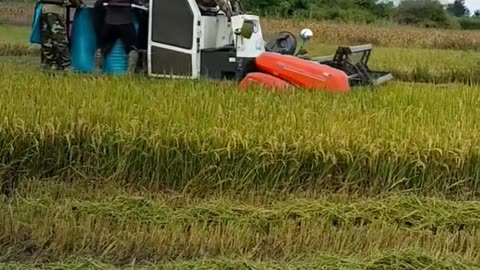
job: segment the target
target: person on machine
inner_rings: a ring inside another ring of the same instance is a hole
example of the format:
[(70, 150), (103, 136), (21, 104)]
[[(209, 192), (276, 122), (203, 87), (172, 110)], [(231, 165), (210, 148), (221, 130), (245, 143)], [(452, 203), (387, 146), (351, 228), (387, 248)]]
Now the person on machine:
[(241, 13), (241, 5), (239, 0), (196, 0), (197, 4), (202, 7), (209, 8), (218, 6), (225, 14), (228, 18), (230, 18), (235, 15), (237, 15)]
[[(103, 68), (104, 56), (109, 53), (118, 39), (122, 40), (127, 56), (128, 54), (128, 73), (132, 74), (134, 72), (138, 58), (137, 35), (132, 16), (132, 9), (131, 5), (138, 3), (134, 0), (98, 0), (95, 5), (96, 13), (96, 25), (98, 41), (98, 48), (96, 54), (96, 66), (97, 70), (101, 70)], [(103, 4), (107, 4), (105, 8)]]
[(41, 51), (43, 64), (43, 68), (47, 70), (69, 70), (71, 65), (71, 58), (66, 23), (66, 6), (69, 4), (76, 8), (81, 7), (83, 1), (79, 0), (39, 0), (42, 5), (41, 18)]

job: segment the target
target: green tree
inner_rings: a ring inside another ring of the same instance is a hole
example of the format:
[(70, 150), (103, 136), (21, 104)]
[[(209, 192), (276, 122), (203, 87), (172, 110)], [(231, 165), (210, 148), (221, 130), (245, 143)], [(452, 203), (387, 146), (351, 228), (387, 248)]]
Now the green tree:
[(457, 17), (462, 17), (471, 15), (470, 14), (470, 12), (468, 8), (466, 7), (465, 0), (456, 0), (452, 3), (447, 5), (447, 11), (451, 14)]
[(390, 18), (394, 7), (392, 0), (383, 0), (381, 3), (376, 0), (243, 0), (244, 6), (248, 9), (262, 15), (273, 15), (297, 17), (305, 17), (323, 20), (332, 20), (345, 21), (364, 22), (368, 23), (380, 19)]
[(431, 28), (451, 28), (455, 26), (454, 22), (449, 18), (448, 14), (441, 3), (437, 0), (403, 0), (399, 5), (396, 11), (395, 18), (396, 22), (403, 24), (413, 25)]

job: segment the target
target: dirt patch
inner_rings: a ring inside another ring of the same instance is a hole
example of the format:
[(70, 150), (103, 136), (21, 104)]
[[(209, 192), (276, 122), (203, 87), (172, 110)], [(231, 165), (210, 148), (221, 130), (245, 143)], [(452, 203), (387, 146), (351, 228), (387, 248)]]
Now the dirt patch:
[(32, 21), (35, 4), (33, 3), (4, 3), (0, 2), (0, 24), (12, 25), (21, 26), (28, 26), (32, 24)]

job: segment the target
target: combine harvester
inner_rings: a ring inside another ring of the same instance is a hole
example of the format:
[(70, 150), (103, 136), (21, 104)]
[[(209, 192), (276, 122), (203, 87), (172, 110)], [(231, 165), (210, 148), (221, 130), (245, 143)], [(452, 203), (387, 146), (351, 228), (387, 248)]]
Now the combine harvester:
[[(340, 93), (350, 92), (353, 87), (362, 86), (375, 86), (385, 83), (393, 78), (390, 73), (369, 70), (368, 63), (372, 48), (371, 44), (351, 47), (340, 47), (333, 56), (313, 58), (304, 57), (307, 52), (303, 47), (304, 43), (311, 39), (314, 34), (308, 29), (303, 29), (300, 35), (303, 42), (301, 48), (297, 48), (297, 41), (294, 35), (288, 32), (281, 32), (267, 44), (264, 40), (259, 16), (244, 13), (238, 0), (233, 0), (236, 8), (225, 12), (212, 0), (149, 0), (149, 4), (139, 8), (146, 10), (149, 22), (144, 24), (146, 49), (141, 47), (138, 71), (152, 77), (163, 78), (180, 78), (193, 79), (206, 78), (214, 80), (233, 80), (239, 82), (242, 90), (253, 84), (275, 89), (286, 89), (299, 88), (314, 91), (326, 91)], [(94, 2), (87, 7), (77, 10), (72, 27), (72, 63), (75, 70), (86, 72), (92, 72), (94, 67), (95, 37), (91, 12)], [(116, 48), (105, 59), (107, 73), (124, 73), (126, 69), (126, 56), (123, 52), (121, 43), (117, 42)]]

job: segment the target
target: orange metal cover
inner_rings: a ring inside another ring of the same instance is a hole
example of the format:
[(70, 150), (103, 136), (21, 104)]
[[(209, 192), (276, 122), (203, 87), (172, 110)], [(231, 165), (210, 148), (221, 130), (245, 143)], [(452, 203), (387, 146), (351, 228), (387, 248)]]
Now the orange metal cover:
[(257, 85), (273, 90), (292, 90), (295, 88), (291, 84), (281, 79), (265, 73), (257, 72), (250, 73), (240, 82), (240, 87), (243, 91), (251, 85)]
[(283, 55), (278, 53), (266, 52), (256, 58), (256, 65), (259, 70), (280, 78), (298, 87), (310, 90), (324, 90), (337, 93), (344, 93), (350, 91), (350, 87), (348, 77), (343, 71), (333, 68), (329, 66), (316, 63), (289, 55)]

